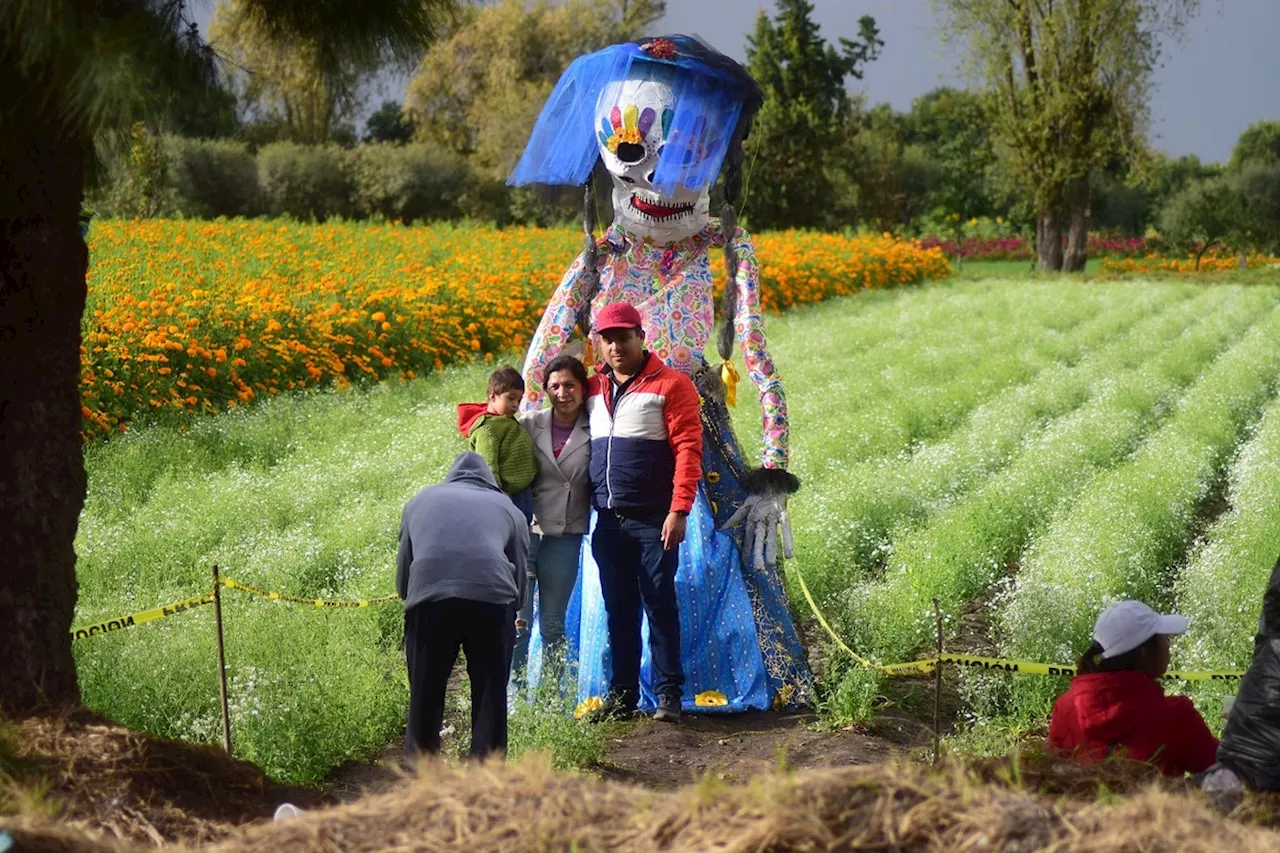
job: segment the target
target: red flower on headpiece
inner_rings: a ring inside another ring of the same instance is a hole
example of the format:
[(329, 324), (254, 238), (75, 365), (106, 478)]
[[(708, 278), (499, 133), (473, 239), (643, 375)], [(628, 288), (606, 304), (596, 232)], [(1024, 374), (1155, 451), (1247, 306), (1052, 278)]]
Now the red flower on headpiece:
[(653, 58), (661, 60), (675, 60), (679, 55), (675, 44), (671, 39), (660, 38), (645, 43), (641, 45), (641, 49)]

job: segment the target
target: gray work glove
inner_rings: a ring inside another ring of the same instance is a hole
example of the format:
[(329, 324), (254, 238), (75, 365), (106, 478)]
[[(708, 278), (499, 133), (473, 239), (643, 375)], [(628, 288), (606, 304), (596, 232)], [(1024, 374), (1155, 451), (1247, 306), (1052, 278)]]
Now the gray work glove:
[(724, 529), (745, 525), (742, 553), (745, 564), (749, 554), (756, 569), (763, 570), (766, 564), (777, 565), (777, 541), (781, 538), (784, 557), (789, 558), (794, 556), (792, 534), (787, 511), (787, 496), (785, 491), (780, 493), (750, 494), (739, 509), (725, 522)]

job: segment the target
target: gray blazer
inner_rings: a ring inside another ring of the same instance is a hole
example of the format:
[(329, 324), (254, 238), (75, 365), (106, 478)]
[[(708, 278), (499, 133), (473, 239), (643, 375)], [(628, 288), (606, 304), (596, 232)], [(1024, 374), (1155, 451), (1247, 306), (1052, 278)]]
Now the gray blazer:
[(584, 406), (578, 422), (557, 460), (552, 451), (551, 424), (552, 410), (548, 408), (522, 418), (521, 423), (532, 440), (539, 463), (539, 472), (532, 485), (534, 518), (533, 529), (535, 533), (556, 536), (586, 534), (589, 525), (592, 488), (589, 477), (590, 435)]

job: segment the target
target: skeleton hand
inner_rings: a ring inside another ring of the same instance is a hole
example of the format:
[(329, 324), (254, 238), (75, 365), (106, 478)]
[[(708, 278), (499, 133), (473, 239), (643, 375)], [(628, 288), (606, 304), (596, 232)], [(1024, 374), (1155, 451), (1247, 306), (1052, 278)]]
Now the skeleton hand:
[(784, 557), (793, 557), (793, 540), (786, 505), (786, 492), (749, 495), (743, 504), (725, 524), (725, 529), (745, 524), (742, 554), (745, 560), (749, 554), (756, 570), (763, 570), (766, 564), (776, 565), (778, 539), (781, 534)]

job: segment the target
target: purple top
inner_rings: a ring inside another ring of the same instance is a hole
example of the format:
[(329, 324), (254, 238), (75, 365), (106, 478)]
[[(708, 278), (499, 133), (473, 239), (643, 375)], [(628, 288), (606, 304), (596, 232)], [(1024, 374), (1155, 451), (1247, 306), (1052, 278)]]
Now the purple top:
[(554, 416), (551, 420), (551, 434), (553, 454), (557, 459), (572, 433), (576, 425), (562, 426), (555, 421)]

